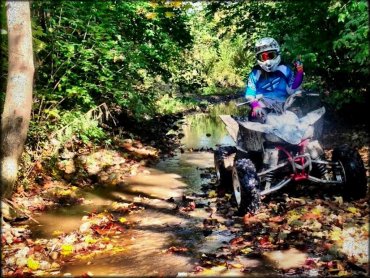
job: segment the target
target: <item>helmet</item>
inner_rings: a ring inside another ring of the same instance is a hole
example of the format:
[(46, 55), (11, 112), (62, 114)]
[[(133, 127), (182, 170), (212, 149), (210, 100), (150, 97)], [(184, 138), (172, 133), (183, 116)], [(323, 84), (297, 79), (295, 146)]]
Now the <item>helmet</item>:
[(267, 37), (261, 39), (256, 42), (255, 46), (255, 50), (257, 61), (261, 68), (268, 72), (272, 72), (276, 70), (278, 66), (281, 61), (280, 51), (280, 47), (278, 43), (275, 39)]

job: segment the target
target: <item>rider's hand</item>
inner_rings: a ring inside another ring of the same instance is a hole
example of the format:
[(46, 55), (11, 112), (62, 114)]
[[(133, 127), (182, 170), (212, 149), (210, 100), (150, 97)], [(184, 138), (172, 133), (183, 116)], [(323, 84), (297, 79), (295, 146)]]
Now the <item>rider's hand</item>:
[(303, 64), (299, 59), (294, 62), (294, 66), (297, 72), (303, 72)]
[(251, 113), (252, 117), (261, 117), (263, 114), (262, 108), (259, 103), (258, 101), (253, 101), (251, 104), (252, 111)]

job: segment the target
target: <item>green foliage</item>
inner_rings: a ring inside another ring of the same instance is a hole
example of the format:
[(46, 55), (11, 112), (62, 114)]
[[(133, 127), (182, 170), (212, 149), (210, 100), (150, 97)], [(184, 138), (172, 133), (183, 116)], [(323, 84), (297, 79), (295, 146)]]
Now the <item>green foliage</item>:
[(165, 94), (158, 100), (156, 104), (158, 109), (157, 112), (161, 114), (173, 114), (185, 111), (186, 110), (197, 107), (196, 106), (196, 102), (195, 104), (194, 101), (183, 98), (182, 99), (173, 97), (168, 94)]
[[(111, 2), (97, 1), (93, 2), (79, 1), (42, 1), (33, 3), (34, 16), (38, 24), (34, 29), (37, 45), (37, 64), (36, 97), (45, 97), (45, 101), (59, 101), (62, 109), (79, 109), (85, 111), (103, 102), (119, 104), (122, 108), (130, 111), (139, 118), (154, 112), (153, 104), (161, 93), (150, 88), (154, 84), (145, 83), (152, 77), (159, 75), (165, 79), (169, 77), (168, 61), (173, 61), (190, 39), (186, 31), (180, 9), (167, 8), (165, 12), (172, 11), (174, 16), (167, 18), (162, 10), (156, 18), (148, 18), (147, 14), (154, 9), (145, 1), (117, 1)], [(148, 78), (143, 77), (139, 72), (146, 71)]]
[(67, 112), (61, 115), (61, 120), (60, 122), (62, 129), (55, 130), (57, 135), (57, 139), (61, 142), (65, 142), (75, 136), (79, 137), (84, 143), (91, 141), (96, 141), (100, 140), (105, 139), (107, 135), (102, 128), (97, 125), (100, 123), (89, 114), (87, 115), (82, 113), (78, 111), (70, 111), (72, 112)]
[[(245, 51), (251, 51), (257, 38), (268, 36), (274, 37), (280, 42), (284, 61), (289, 64), (300, 55), (304, 64), (306, 75), (314, 76), (313, 80), (319, 80), (321, 90), (333, 91), (331, 100), (338, 109), (346, 102), (365, 102), (368, 82), (369, 66), (368, 58), (369, 54), (368, 33), (369, 26), (368, 7), (368, 2), (364, 0), (355, 1), (341, 0), (333, 0), (293, 1), (285, 0), (283, 1), (244, 1), (211, 3), (208, 8), (208, 16), (219, 18), (216, 28), (221, 31), (221, 38), (240, 35), (246, 39)], [(311, 82), (309, 86), (315, 85)]]
[[(104, 139), (103, 132), (94, 119), (83, 117), (86, 112), (103, 103), (116, 107), (139, 119), (146, 119), (156, 113), (175, 113), (196, 106), (183, 96), (190, 94), (207, 94), (233, 93), (241, 89), (249, 72), (256, 61), (252, 47), (258, 37), (273, 36), (281, 43), (283, 59), (288, 65), (300, 54), (306, 71), (305, 87), (330, 93), (327, 101), (337, 108), (352, 102), (363, 102), (368, 93), (369, 55), (368, 35), (369, 31), (368, 2), (364, 0), (352, 1), (345, 0), (281, 1), (210, 1), (198, 2), (194, 7), (189, 1), (32, 1), (32, 26), (36, 68), (35, 76), (33, 116), (30, 129), (31, 140), (42, 142), (47, 139), (47, 134), (67, 126), (65, 136), (75, 135), (86, 141)], [(5, 2), (1, 2), (1, 52), (7, 54)], [(1, 55), (1, 103), (5, 95), (7, 66), (6, 55)]]
[(243, 71), (244, 67), (247, 62), (246, 55), (243, 49), (245, 42), (244, 38), (238, 36), (234, 38), (230, 36), (222, 38), (215, 29), (216, 23), (216, 19), (210, 19), (205, 17), (205, 11), (199, 11), (193, 14), (189, 23), (191, 27), (191, 34), (193, 37), (193, 43), (192, 48), (184, 53), (184, 60), (187, 62), (183, 64), (180, 73), (173, 77), (173, 80), (184, 85), (188, 88), (199, 91), (203, 94), (218, 94), (227, 91), (228, 93), (238, 87), (243, 86)]

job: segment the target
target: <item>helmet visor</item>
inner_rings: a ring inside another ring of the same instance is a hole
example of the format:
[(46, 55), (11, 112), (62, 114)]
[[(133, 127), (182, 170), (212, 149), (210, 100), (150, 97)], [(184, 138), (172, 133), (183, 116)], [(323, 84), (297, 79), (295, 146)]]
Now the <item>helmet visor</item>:
[(278, 52), (275, 50), (270, 50), (272, 51), (268, 51), (262, 52), (258, 54), (257, 55), (257, 59), (262, 62), (264, 62), (268, 60), (272, 60), (276, 58), (278, 56)]

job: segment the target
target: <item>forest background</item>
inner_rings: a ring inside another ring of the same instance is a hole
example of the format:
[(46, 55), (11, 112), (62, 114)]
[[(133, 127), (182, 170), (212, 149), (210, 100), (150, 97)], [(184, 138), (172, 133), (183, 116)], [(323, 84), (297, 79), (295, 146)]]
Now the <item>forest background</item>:
[[(281, 44), (283, 60), (290, 64), (300, 55), (305, 67), (305, 89), (311, 89), (319, 92), (329, 109), (355, 121), (361, 121), (363, 110), (368, 102), (369, 50), (369, 28), (368, 5), (366, 0), (262, 1), (31, 1), (32, 32), (35, 72), (34, 78), (32, 114), (25, 149), (22, 156), (22, 177), (33, 163), (43, 157), (51, 157), (57, 148), (72, 138), (77, 138), (85, 143), (112, 144), (109, 132), (116, 118), (133, 119), (139, 123), (160, 115), (182, 112), (197, 107), (202, 96), (216, 95), (241, 95), (248, 74), (255, 63), (253, 45), (258, 38), (272, 36)], [(8, 52), (5, 2), (1, 2), (1, 112), (5, 100), (8, 68)]]

